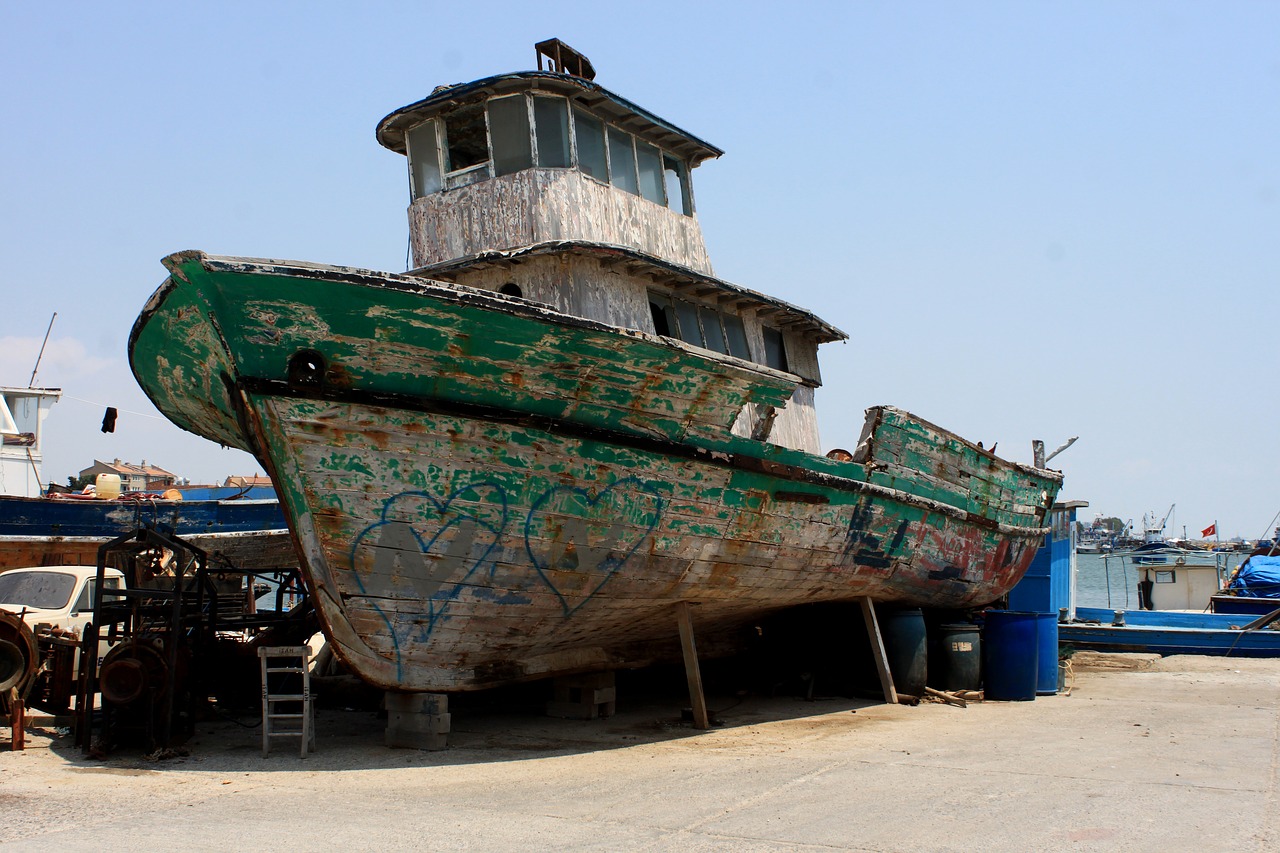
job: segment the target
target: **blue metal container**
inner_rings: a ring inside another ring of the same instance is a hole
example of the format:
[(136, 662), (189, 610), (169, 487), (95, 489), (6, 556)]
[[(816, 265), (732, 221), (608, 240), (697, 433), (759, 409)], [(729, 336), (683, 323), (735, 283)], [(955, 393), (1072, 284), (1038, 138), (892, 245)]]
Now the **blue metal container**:
[[(995, 700), (1025, 701), (1034, 700), (1037, 691), (1039, 650), (1037, 626), (1039, 614), (1019, 611), (988, 611), (985, 615), (983, 643), (985, 698)], [(1056, 681), (1056, 656), (1053, 675)]]
[(1058, 626), (1057, 615), (1052, 613), (1036, 613), (1037, 644), (1037, 670), (1036, 691), (1037, 695), (1052, 695), (1058, 692)]
[(921, 609), (903, 609), (889, 612), (881, 619), (882, 631), (889, 666), (897, 692), (918, 697), (924, 695), (927, 678), (927, 638), (925, 621)]

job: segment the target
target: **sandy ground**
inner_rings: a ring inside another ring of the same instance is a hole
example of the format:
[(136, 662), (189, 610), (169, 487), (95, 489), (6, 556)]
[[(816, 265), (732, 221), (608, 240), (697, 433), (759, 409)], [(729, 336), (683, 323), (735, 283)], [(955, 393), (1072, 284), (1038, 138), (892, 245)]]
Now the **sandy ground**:
[(320, 714), (318, 752), (304, 760), (281, 741), (264, 760), (257, 730), (223, 720), (201, 724), (186, 756), (151, 762), (124, 748), (103, 761), (86, 760), (67, 738), (36, 731), (25, 752), (0, 751), (0, 850), (561, 850), (1172, 851), (1280, 851), (1277, 775), (1280, 731), (1280, 661), (1115, 656), (1107, 668), (1079, 667), (1071, 695), (1044, 697), (1029, 703), (893, 706), (843, 699), (710, 698), (725, 725), (700, 734), (681, 724), (671, 699), (630, 706), (622, 695), (617, 717), (582, 723), (483, 708), (454, 713), (452, 747), (443, 753), (388, 749), (382, 745), (382, 724), (372, 711), (325, 710)]

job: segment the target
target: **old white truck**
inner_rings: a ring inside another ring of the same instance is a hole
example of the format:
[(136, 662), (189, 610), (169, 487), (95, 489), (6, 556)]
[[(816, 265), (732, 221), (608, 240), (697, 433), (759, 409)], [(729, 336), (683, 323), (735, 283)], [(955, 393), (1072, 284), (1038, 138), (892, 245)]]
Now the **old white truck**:
[[(79, 637), (83, 635), (84, 626), (92, 621), (96, 589), (96, 566), (48, 566), (9, 569), (0, 574), (0, 608), (19, 615), (32, 627), (43, 624), (72, 631)], [(108, 589), (124, 588), (124, 576), (118, 569), (106, 568), (104, 586)]]

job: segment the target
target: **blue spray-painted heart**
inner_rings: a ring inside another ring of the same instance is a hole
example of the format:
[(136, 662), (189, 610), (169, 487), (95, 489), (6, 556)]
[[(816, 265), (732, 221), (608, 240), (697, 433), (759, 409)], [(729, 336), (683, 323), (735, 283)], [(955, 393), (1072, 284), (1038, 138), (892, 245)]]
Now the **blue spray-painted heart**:
[(626, 477), (592, 494), (587, 489), (574, 486), (558, 486), (548, 490), (531, 503), (525, 526), (525, 547), (531, 562), (543, 581), (559, 599), (566, 619), (586, 604), (631, 558), (656, 527), (662, 515), (664, 503), (655, 486), (634, 477)]
[[(398, 667), (402, 644), (412, 641), (426, 642), (437, 624), (472, 575), (489, 559), (507, 526), (509, 513), (505, 488), (488, 481), (461, 486), (442, 500), (425, 491), (403, 492), (386, 500), (379, 519), (355, 537), (350, 550), (350, 564), (359, 590), (366, 595), (405, 598), (403, 586), (410, 586), (415, 597), (422, 600), (426, 618), (403, 622), (398, 626), (376, 601), (368, 602), (386, 623), (394, 644)], [(429, 536), (418, 532), (435, 530)]]

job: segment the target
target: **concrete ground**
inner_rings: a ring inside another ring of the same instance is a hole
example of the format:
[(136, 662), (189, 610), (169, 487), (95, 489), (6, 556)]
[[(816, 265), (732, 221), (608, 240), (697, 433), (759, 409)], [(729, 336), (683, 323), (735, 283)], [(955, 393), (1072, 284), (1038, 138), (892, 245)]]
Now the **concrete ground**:
[(223, 721), (201, 724), (184, 757), (154, 762), (122, 749), (103, 762), (84, 759), (65, 737), (36, 732), (25, 752), (0, 752), (0, 850), (80, 851), (127, 850), (561, 850), (1164, 851), (1280, 851), (1277, 768), (1280, 751), (1280, 661), (1118, 656), (1134, 669), (1078, 666), (1072, 693), (1021, 703), (891, 706), (844, 699), (711, 699), (725, 725), (702, 734), (682, 725), (670, 700), (636, 709), (620, 694), (620, 714), (606, 721), (576, 722), (489, 710), (455, 711), (451, 750), (434, 753), (387, 749), (381, 745), (382, 723), (370, 711), (322, 711), (317, 752), (303, 761), (287, 741), (262, 758), (257, 730)]

